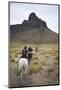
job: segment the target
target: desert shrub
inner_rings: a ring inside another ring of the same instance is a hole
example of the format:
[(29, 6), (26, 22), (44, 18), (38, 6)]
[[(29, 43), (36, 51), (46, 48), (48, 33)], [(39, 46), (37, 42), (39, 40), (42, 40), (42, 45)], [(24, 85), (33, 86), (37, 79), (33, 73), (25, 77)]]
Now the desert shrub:
[(11, 62), (15, 62), (15, 60), (13, 59), (11, 59)]
[(47, 58), (51, 57), (49, 55), (45, 55), (46, 59)]
[(46, 62), (43, 62), (42, 60), (41, 65), (46, 65)]
[(47, 53), (45, 51), (41, 51), (40, 54), (41, 56), (41, 54), (44, 55)]
[(15, 73), (18, 74), (19, 70), (18, 68), (19, 67), (15, 68)]
[(54, 67), (53, 69), (52, 67), (47, 70), (49, 72), (53, 72), (54, 71)]
[(22, 52), (18, 52), (17, 54), (22, 54)]
[(34, 74), (40, 71), (40, 69), (42, 69), (41, 65), (36, 61), (35, 61), (33, 62), (32, 63), (32, 64), (29, 70), (29, 74), (35, 73)]
[(56, 52), (52, 51), (50, 52), (49, 53), (49, 54), (54, 55), (56, 55)]
[(59, 58), (59, 56), (55, 55), (54, 57), (53, 55), (53, 60), (57, 61)]
[(58, 62), (54, 62), (54, 65), (58, 65)]
[(15, 53), (15, 57), (17, 57), (17, 53)]
[(15, 63), (14, 68), (15, 73), (17, 74), (19, 71), (18, 63)]
[(56, 60), (60, 59), (59, 58), (59, 56), (56, 56)]
[(36, 65), (40, 64), (36, 61), (33, 63)]
[(34, 56), (35, 56), (35, 53), (31, 54)]
[(17, 50), (15, 53), (18, 54), (22, 54), (22, 52)]
[(36, 57), (33, 57), (32, 60), (38, 60), (40, 58)]
[(19, 57), (17, 56), (22, 54), (22, 53), (17, 51), (17, 52), (14, 53), (14, 56), (17, 57)]

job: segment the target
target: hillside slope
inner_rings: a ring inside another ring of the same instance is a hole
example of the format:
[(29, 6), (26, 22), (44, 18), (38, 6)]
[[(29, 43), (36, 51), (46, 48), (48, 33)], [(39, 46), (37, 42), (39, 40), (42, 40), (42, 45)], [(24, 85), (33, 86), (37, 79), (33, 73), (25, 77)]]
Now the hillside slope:
[(35, 44), (39, 43), (43, 44), (44, 43), (58, 43), (58, 34), (50, 30), (47, 26), (46, 22), (38, 18), (35, 13), (31, 13), (29, 16), (28, 20), (25, 20), (21, 23), (23, 24), (15, 25), (11, 25), (10, 28), (10, 40), (12, 41), (24, 43), (37, 43)]

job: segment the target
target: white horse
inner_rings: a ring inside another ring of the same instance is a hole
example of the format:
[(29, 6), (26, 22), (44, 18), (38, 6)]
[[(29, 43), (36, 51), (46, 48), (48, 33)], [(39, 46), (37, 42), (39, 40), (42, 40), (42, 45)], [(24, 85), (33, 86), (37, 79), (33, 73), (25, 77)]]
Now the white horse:
[(19, 71), (21, 79), (22, 81), (23, 77), (23, 73), (25, 76), (27, 74), (28, 66), (28, 59), (24, 58), (21, 58), (19, 61)]

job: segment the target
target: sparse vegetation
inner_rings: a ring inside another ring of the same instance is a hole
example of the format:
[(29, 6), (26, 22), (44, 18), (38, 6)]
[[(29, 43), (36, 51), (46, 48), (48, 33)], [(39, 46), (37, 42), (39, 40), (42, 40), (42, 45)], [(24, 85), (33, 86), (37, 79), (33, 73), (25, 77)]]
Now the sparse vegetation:
[(34, 74), (40, 71), (41, 68), (42, 70), (42, 66), (38, 63), (40, 62), (34, 61), (33, 61), (30, 68), (29, 73), (30, 74), (34, 73)]
[(16, 60), (12, 59), (11, 58), (11, 62), (14, 62)]
[(39, 58), (35, 56), (35, 57), (32, 58), (32, 60), (38, 60)]
[(49, 67), (47, 71), (49, 72), (53, 72), (54, 70), (55, 69), (51, 67), (50, 69)]
[[(31, 77), (32, 82), (38, 84), (36, 83), (41, 83), (41, 85), (43, 81), (44, 84), (49, 84), (49, 82), (51, 82), (58, 83), (55, 81), (59, 81), (57, 79), (58, 75), (56, 74), (59, 72), (55, 72), (59, 69), (57, 68), (58, 62), (58, 48), (56, 44), (50, 44), (52, 45), (48, 44), (42, 44), (44, 45), (39, 44), (37, 45), (38, 49), (38, 52), (37, 53), (33, 53), (33, 55), (32, 59), (31, 64), (28, 71), (28, 76)], [(16, 43), (11, 43), (10, 47), (11, 45), (10, 50), (10, 57), (9, 58), (11, 59), (9, 59), (11, 63), (10, 62), (10, 67), (13, 71), (14, 72), (15, 72), (14, 76), (18, 74), (18, 61), (21, 56), (21, 51), (25, 45), (26, 46), (29, 47), (30, 45), (33, 49), (34, 51), (36, 46), (35, 44), (22, 44), (18, 43), (14, 44)], [(38, 75), (36, 79), (36, 75), (39, 73), (42, 72), (39, 77)], [(48, 75), (49, 73), (51, 76), (50, 78)], [(42, 79), (39, 81), (38, 81), (41, 77)], [(39, 78), (37, 81), (38, 76)], [(55, 76), (55, 78), (53, 77)], [(54, 78), (54, 81), (53, 79)]]

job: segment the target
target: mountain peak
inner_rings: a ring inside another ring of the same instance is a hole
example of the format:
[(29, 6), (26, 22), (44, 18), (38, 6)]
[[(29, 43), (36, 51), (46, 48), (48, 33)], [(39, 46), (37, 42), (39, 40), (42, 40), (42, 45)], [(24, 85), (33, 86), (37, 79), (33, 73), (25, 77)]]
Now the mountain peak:
[(42, 26), (47, 28), (47, 26), (46, 22), (42, 20), (38, 17), (37, 16), (33, 11), (29, 16), (28, 21), (31, 25), (32, 23), (32, 26), (37, 27), (42, 27)]
[(29, 16), (29, 21), (32, 21), (38, 19), (38, 18), (34, 12), (32, 12)]

